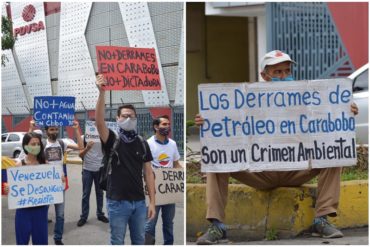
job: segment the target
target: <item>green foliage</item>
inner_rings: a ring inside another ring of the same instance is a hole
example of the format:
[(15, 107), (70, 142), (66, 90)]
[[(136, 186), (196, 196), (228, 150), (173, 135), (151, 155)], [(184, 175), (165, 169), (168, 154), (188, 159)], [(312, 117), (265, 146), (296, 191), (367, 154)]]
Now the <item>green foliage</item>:
[[(2, 46), (2, 50), (12, 49), (14, 45), (15, 41), (15, 39), (13, 36), (12, 28), (12, 24), (11, 20), (6, 17), (7, 16), (2, 16), (2, 25), (1, 23), (2, 35), (1, 40)], [(9, 60), (7, 58), (3, 53), (1, 57), (1, 62), (3, 66), (5, 66), (5, 62)]]
[(203, 177), (200, 171), (200, 163), (196, 162), (192, 163), (187, 163), (186, 170), (187, 173), (186, 180), (187, 183), (205, 183), (205, 177)]
[(2, 50), (11, 49), (13, 48), (15, 41), (12, 31), (12, 22), (6, 16), (2, 16), (2, 41), (1, 39), (2, 45)]
[(270, 241), (275, 240), (279, 239), (278, 238), (278, 234), (277, 232), (274, 228), (270, 228), (272, 229), (267, 230), (266, 235), (266, 239)]
[(186, 123), (186, 134), (188, 137), (189, 133), (189, 128), (193, 126), (195, 126), (195, 124), (194, 120), (187, 120)]

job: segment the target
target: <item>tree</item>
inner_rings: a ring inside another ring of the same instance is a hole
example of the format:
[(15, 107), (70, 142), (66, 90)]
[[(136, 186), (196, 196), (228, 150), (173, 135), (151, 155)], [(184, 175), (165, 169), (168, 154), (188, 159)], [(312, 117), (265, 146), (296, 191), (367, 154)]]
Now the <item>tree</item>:
[[(2, 50), (13, 49), (15, 41), (12, 30), (12, 21), (7, 17), (3, 15), (2, 18), (2, 25), (1, 23), (2, 35), (1, 40), (2, 46)], [(1, 63), (4, 67), (5, 65), (5, 61), (8, 61), (8, 58), (4, 55), (6, 54), (2, 54), (1, 59)]]

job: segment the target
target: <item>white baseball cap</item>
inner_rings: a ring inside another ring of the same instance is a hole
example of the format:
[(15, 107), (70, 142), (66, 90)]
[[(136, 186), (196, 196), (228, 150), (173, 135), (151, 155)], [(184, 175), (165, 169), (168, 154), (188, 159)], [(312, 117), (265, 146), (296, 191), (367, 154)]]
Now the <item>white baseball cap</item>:
[(279, 63), (288, 61), (293, 63), (297, 63), (295, 61), (291, 59), (289, 55), (279, 50), (275, 50), (268, 52), (263, 58), (261, 62), (261, 68), (260, 66), (261, 71), (263, 71), (267, 65), (274, 65)]

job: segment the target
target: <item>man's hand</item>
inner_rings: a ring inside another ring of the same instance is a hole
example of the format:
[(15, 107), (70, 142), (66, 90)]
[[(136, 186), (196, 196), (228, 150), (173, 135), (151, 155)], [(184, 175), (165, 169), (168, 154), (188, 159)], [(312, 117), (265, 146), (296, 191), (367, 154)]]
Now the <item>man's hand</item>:
[(30, 122), (30, 128), (33, 127), (31, 128), (35, 128), (36, 124), (34, 120), (32, 119)]
[(29, 128), (28, 132), (33, 132), (34, 128), (35, 130), (36, 125), (35, 121), (33, 119), (30, 121)]
[(203, 117), (199, 114), (196, 114), (195, 119), (195, 123), (198, 127), (204, 124), (204, 118), (201, 118)]
[(73, 126), (72, 127), (76, 130), (78, 130), (79, 126), (79, 122), (76, 120), (73, 121)]
[(89, 141), (86, 145), (86, 148), (85, 148), (81, 150), (80, 149), (79, 156), (81, 158), (83, 158), (86, 154), (92, 147), (94, 144), (94, 142), (93, 141)]
[(86, 145), (88, 149), (91, 149), (94, 144), (94, 142), (93, 141), (89, 141)]
[(148, 209), (147, 216), (148, 220), (150, 220), (154, 219), (156, 213), (155, 206), (154, 204), (149, 204)]
[(98, 74), (100, 75), (97, 75), (96, 80), (96, 86), (97, 86), (100, 93), (104, 92), (104, 88), (103, 85), (104, 87), (107, 83), (102, 74)]
[(352, 103), (351, 106), (351, 112), (352, 112), (355, 114), (353, 115), (357, 115), (359, 110), (358, 109), (357, 104), (356, 103)]
[(8, 183), (4, 183), (4, 190), (5, 194), (8, 194), (9, 192), (9, 187)]

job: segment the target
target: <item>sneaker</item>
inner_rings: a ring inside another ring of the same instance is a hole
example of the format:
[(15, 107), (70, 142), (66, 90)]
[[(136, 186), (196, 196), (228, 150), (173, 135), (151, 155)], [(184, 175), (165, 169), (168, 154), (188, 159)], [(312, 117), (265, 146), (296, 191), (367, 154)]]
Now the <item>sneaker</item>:
[(196, 245), (207, 245), (220, 243), (224, 243), (228, 242), (226, 235), (226, 231), (220, 228), (213, 224), (211, 224), (206, 233), (197, 239)]
[(55, 241), (55, 245), (63, 245), (65, 244), (61, 241), (63, 240), (55, 240), (54, 243)]
[(104, 222), (105, 223), (109, 223), (108, 217), (107, 219), (104, 215), (102, 216), (98, 216), (98, 220)]
[(78, 222), (77, 225), (79, 227), (83, 226), (87, 221), (86, 220), (81, 218)]
[(312, 236), (326, 238), (340, 238), (344, 236), (342, 232), (329, 223), (326, 218), (322, 217), (318, 218), (315, 218), (314, 223), (312, 227)]
[(150, 234), (146, 233), (145, 234), (145, 240), (144, 245), (155, 245), (155, 237)]

